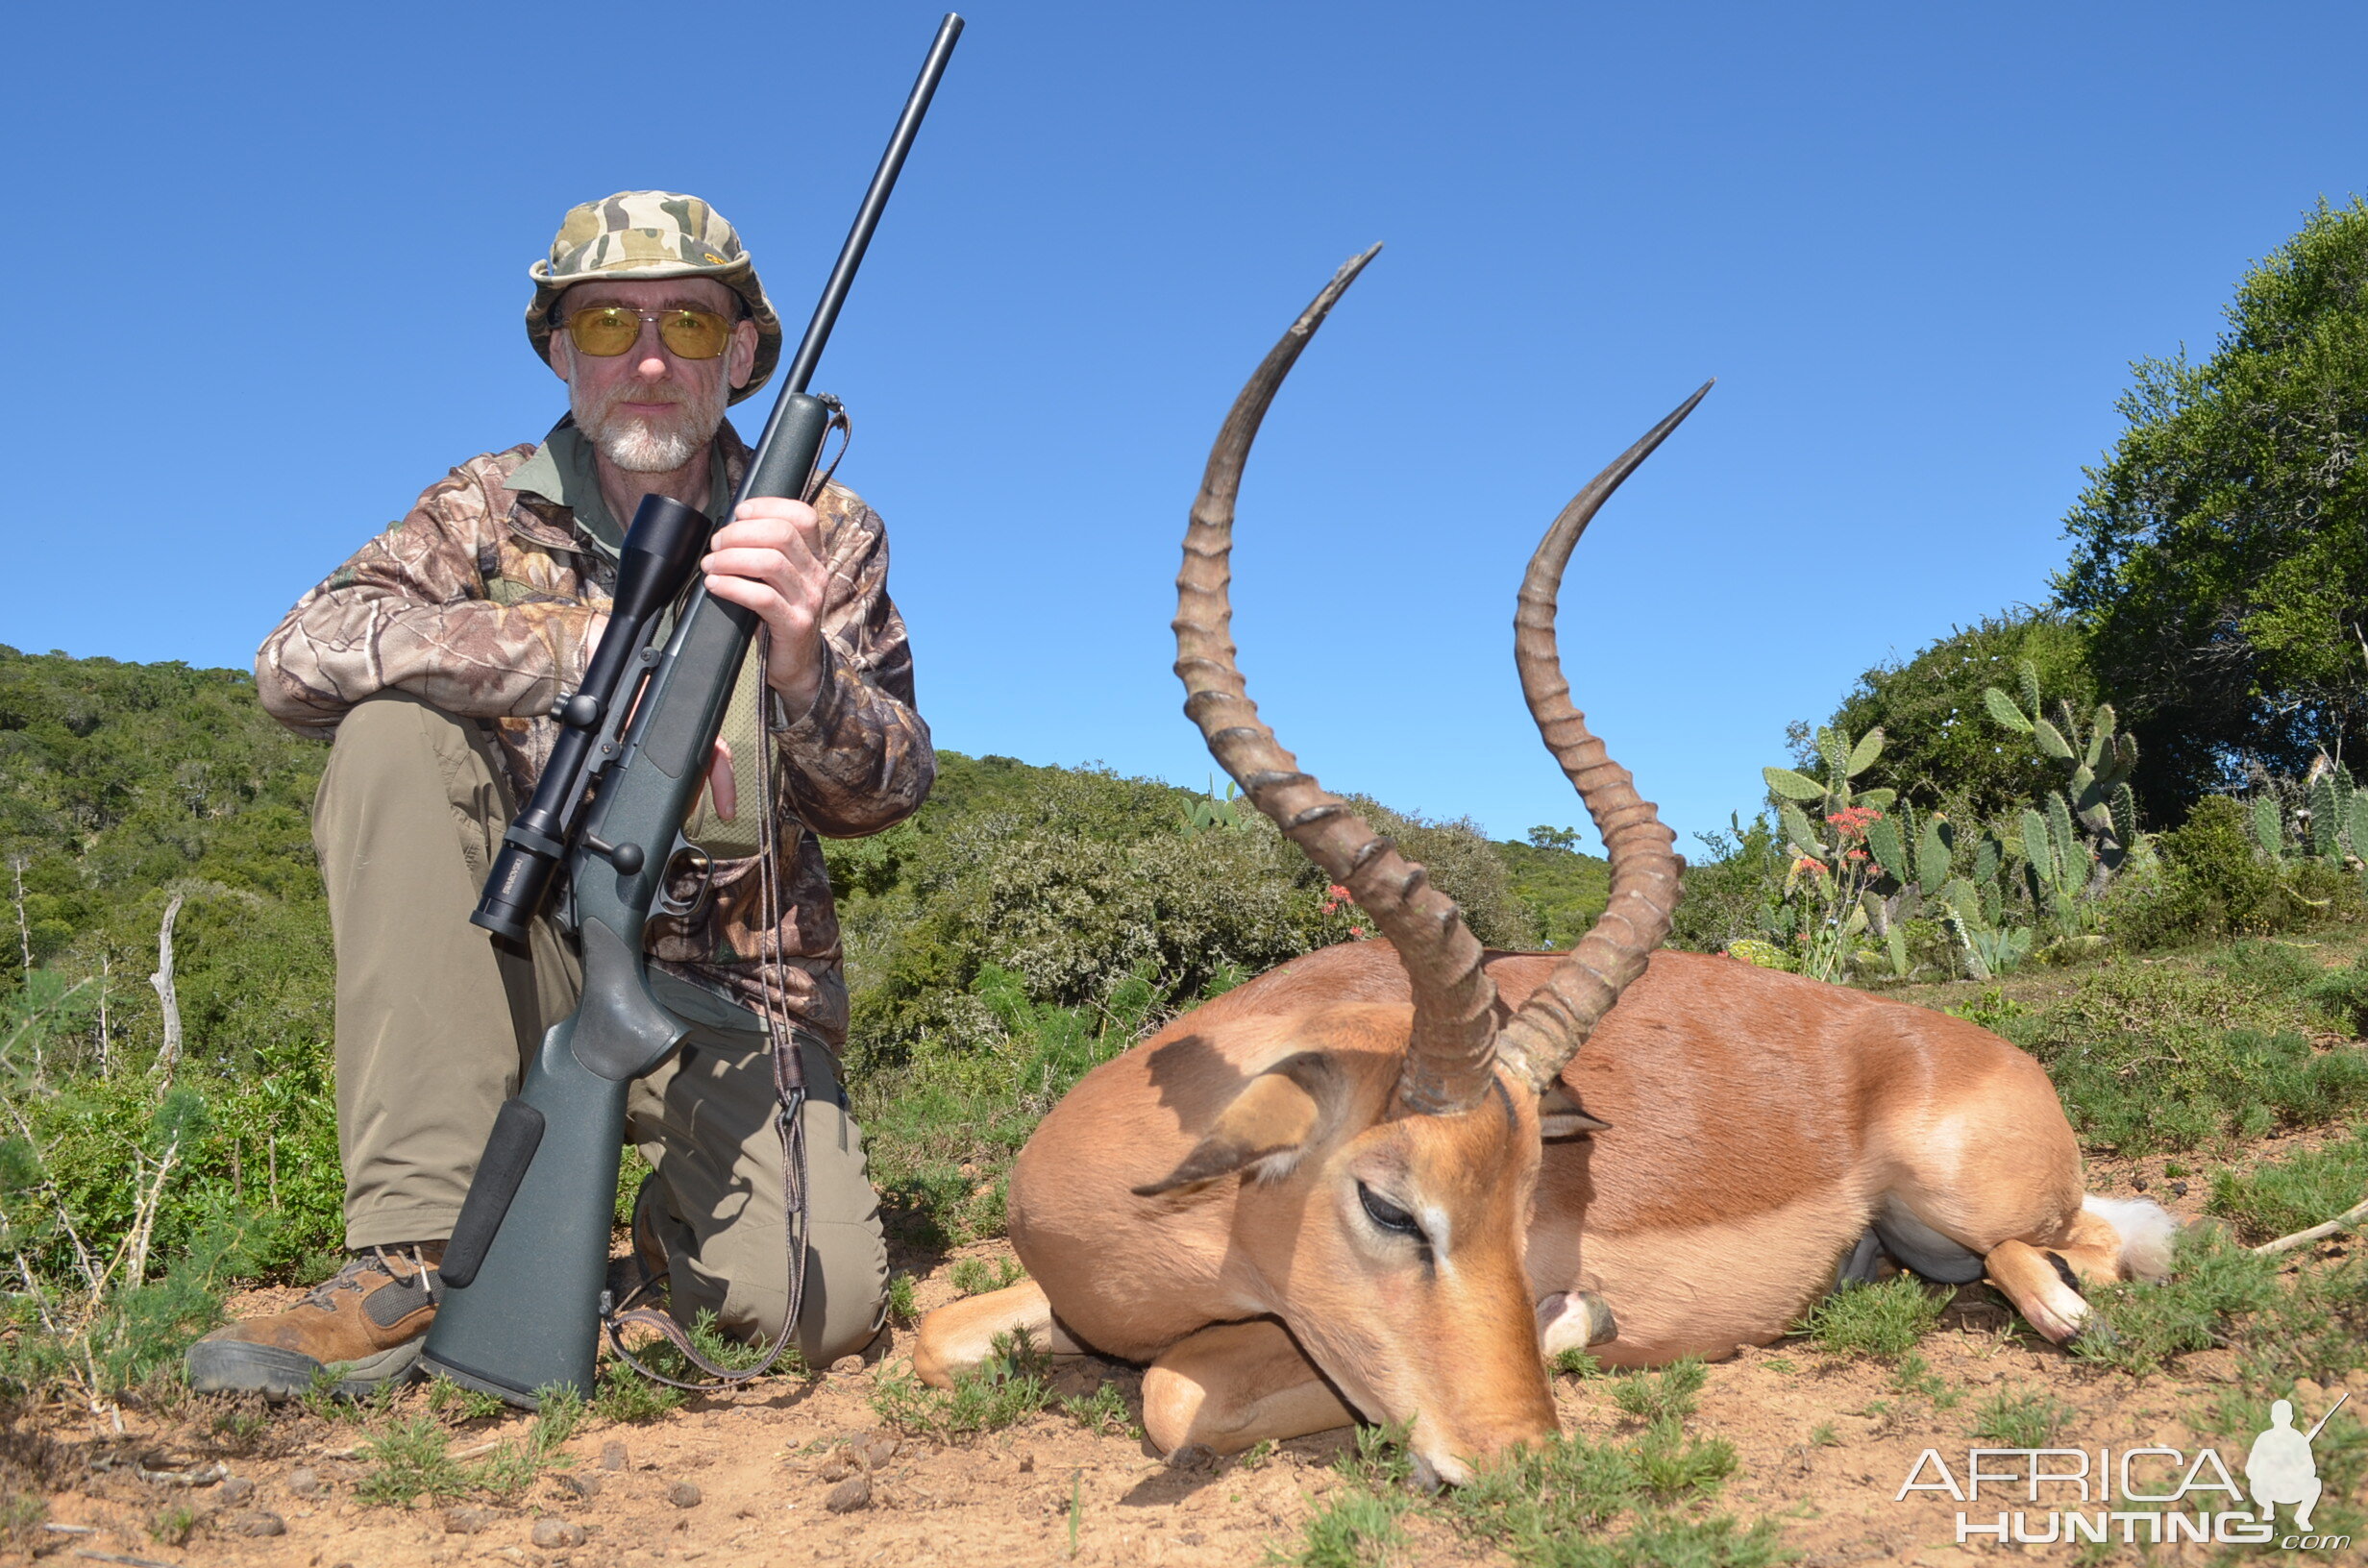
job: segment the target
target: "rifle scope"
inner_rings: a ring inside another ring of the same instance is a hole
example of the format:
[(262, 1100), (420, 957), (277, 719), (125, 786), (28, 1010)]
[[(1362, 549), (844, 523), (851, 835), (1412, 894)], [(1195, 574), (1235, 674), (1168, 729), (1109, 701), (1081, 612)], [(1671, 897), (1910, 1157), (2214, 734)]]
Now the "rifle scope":
[[(673, 498), (654, 494), (644, 497), (624, 542), (609, 621), (579, 689), (556, 705), (554, 715), (563, 726), (530, 801), (508, 828), (471, 923), (522, 943), (567, 849), (582, 799), (582, 775), (602, 747), (615, 747), (620, 706), (629, 711), (646, 664), (641, 655), (650, 623), (679, 594), (703, 551), (711, 527), (704, 514)], [(619, 871), (629, 875), (641, 869), (642, 845), (595, 846), (607, 849)]]

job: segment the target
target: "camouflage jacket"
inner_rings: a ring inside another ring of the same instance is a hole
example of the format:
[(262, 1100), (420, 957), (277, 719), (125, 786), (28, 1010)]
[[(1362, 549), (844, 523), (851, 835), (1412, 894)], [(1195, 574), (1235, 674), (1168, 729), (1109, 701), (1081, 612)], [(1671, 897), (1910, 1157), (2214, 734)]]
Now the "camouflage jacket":
[[(528, 798), (557, 734), (548, 710), (584, 674), (595, 616), (607, 610), (614, 585), (613, 561), (565, 505), (506, 484), (538, 449), (524, 445), (469, 459), (421, 495), (412, 509), (298, 601), (257, 654), (258, 692), (265, 710), (301, 734), (329, 737), (351, 706), (382, 690), (402, 689), (451, 714), (487, 722), (497, 741), (516, 801)], [(816, 505), (833, 576), (822, 623), (826, 670), (814, 710), (777, 732), (780, 921), (762, 931), (756, 860), (720, 861), (711, 900), (687, 919), (653, 918), (647, 946), (657, 966), (761, 1009), (766, 960), (778, 954), (787, 1014), (840, 1047), (849, 1018), (840, 935), (817, 834), (844, 838), (882, 831), (919, 808), (934, 778), (928, 729), (917, 713), (906, 630), (886, 591), (889, 552), (882, 521), (855, 494), (833, 483)], [(728, 481), (736, 488), (749, 452), (728, 423), (718, 432)]]

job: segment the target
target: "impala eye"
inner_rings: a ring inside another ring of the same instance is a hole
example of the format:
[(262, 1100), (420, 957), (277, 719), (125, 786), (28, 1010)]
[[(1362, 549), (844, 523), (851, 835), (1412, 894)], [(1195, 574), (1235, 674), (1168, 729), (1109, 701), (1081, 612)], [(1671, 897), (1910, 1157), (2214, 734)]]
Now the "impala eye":
[(1358, 1185), (1359, 1197), (1365, 1213), (1374, 1225), (1381, 1230), (1418, 1240), (1426, 1239), (1420, 1226), (1410, 1213), (1377, 1194), (1361, 1181)]

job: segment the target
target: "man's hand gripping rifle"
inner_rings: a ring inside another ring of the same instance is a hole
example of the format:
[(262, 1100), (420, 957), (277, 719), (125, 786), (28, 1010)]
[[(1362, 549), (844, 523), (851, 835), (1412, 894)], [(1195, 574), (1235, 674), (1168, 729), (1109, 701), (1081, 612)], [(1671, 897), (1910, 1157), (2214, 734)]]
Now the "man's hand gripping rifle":
[[(473, 923), (523, 943), (561, 863), (568, 871), (584, 968), (580, 1008), (546, 1035), (514, 1098), (502, 1107), (440, 1267), (445, 1293), (422, 1358), (426, 1370), (531, 1409), (546, 1388), (591, 1392), (629, 1084), (663, 1063), (693, 1028), (651, 994), (643, 954), (643, 928), (661, 891), (670, 849), (704, 780), (735, 679), (760, 622), (754, 613), (692, 587), (663, 652), (648, 646), (664, 609), (684, 596), (714, 523), (682, 502), (654, 494), (640, 504), (624, 544), (610, 622), (580, 689), (558, 704), (562, 730), (532, 798), (508, 830)], [(805, 389), (963, 24), (950, 13), (941, 26), (796, 355), (733, 504), (756, 497), (808, 499), (836, 405)]]

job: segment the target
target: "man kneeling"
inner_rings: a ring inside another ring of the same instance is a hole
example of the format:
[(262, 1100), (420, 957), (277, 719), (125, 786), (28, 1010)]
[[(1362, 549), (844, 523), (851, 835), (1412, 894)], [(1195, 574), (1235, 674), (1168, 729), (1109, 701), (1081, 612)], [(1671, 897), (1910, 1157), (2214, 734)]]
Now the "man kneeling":
[[(313, 817), (336, 944), (336, 1077), (349, 1262), (291, 1309), (218, 1329), (189, 1350), (191, 1385), (284, 1397), (307, 1390), (326, 1367), (349, 1395), (410, 1375), (437, 1307), (438, 1263), (494, 1119), (547, 1029), (574, 1011), (581, 974), (572, 943), (546, 915), (523, 948), (498, 943), (468, 921), (508, 820), (530, 794), (556, 732), (549, 710), (580, 678), (606, 622), (625, 521), (654, 492), (706, 510), (728, 502), (750, 456), (724, 409), (765, 384), (780, 353), (780, 325), (733, 230), (702, 200), (645, 190), (574, 208), (532, 277), (529, 338), (568, 388), (570, 412), (542, 441), (467, 459), (297, 604), (258, 653), (258, 691), (265, 709), (302, 734), (335, 737)], [(699, 1030), (676, 1056), (631, 1088), (627, 1132), (653, 1168), (633, 1209), (634, 1254), (683, 1324), (709, 1311), (726, 1334), (769, 1341), (781, 1328), (790, 1298), (775, 1082), (760, 1019), (768, 1007), (790, 1019), (807, 1081), (808, 1260), (796, 1342), (813, 1365), (866, 1349), (884, 1323), (886, 1261), (876, 1204), (836, 1065), (849, 1018), (839, 932), (817, 837), (877, 833), (917, 810), (934, 776), (902, 623), (886, 591), (888, 550), (880, 518), (835, 483), (813, 504), (761, 498), (742, 503), (702, 562), (707, 591), (763, 619), (735, 705), (760, 716), (764, 739), (720, 756), (691, 836), (714, 852), (712, 883), (686, 914), (650, 921), (652, 990)], [(753, 750), (771, 747), (777, 920), (763, 919)]]

